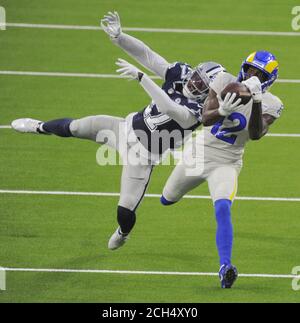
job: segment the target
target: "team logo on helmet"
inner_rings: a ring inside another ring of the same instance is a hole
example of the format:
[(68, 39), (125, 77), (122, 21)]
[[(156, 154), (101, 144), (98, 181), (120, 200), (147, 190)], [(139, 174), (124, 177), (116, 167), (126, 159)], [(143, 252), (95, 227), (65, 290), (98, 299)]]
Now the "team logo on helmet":
[(258, 52), (251, 53), (242, 63), (240, 72), (238, 76), (238, 81), (240, 82), (247, 79), (248, 75), (247, 72), (250, 67), (253, 67), (257, 69), (262, 72), (260, 78), (262, 85), (262, 90), (265, 91), (274, 83), (278, 76), (278, 72), (279, 66), (278, 62), (275, 56), (271, 53), (267, 51), (256, 51)]

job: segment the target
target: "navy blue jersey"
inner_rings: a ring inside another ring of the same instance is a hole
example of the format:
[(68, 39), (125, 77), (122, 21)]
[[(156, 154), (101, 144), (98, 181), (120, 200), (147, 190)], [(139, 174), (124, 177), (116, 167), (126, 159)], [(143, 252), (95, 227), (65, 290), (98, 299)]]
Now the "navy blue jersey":
[(148, 150), (150, 152), (157, 154), (161, 154), (168, 149), (173, 149), (181, 146), (183, 142), (184, 137), (189, 134), (201, 124), (202, 118), (202, 105), (196, 101), (188, 99), (182, 93), (182, 82), (187, 74), (191, 69), (190, 65), (183, 63), (175, 63), (168, 68), (162, 88), (172, 100), (181, 105), (185, 106), (196, 116), (197, 120), (192, 127), (185, 129), (181, 127), (178, 123), (167, 115), (158, 111), (156, 104), (153, 102), (143, 110), (135, 114), (133, 118), (133, 128), (137, 136), (141, 142)]

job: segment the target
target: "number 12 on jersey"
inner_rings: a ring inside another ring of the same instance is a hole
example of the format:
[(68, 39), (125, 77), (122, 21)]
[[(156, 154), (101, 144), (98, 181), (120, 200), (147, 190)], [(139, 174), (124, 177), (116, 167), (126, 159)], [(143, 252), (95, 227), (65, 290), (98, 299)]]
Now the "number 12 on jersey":
[(225, 117), (221, 119), (218, 123), (215, 124), (211, 130), (212, 135), (213, 135), (218, 139), (233, 145), (236, 141), (237, 137), (237, 135), (233, 133), (239, 132), (245, 129), (247, 124), (247, 120), (245, 116), (243, 114), (236, 112), (234, 112), (227, 117), (227, 119), (233, 122), (237, 120), (239, 123), (238, 125), (233, 127), (227, 128), (221, 128), (225, 119)]

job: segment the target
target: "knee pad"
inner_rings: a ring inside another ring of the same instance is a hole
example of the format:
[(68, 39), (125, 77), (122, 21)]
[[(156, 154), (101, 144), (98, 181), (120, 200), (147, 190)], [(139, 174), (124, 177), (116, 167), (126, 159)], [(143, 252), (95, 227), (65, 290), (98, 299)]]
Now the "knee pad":
[(135, 212), (121, 206), (118, 206), (117, 213), (117, 219), (121, 229), (122, 233), (127, 234), (131, 231), (135, 224), (136, 220), (136, 216)]
[(96, 140), (96, 137), (97, 133), (94, 129), (93, 122), (93, 116), (89, 116), (91, 117), (87, 117), (80, 119), (74, 120), (70, 125), (70, 131), (74, 137), (85, 139)]
[(69, 129), (70, 127), (70, 131), (74, 137), (75, 137), (79, 136), (77, 135), (78, 131), (78, 120), (73, 120), (71, 123)]

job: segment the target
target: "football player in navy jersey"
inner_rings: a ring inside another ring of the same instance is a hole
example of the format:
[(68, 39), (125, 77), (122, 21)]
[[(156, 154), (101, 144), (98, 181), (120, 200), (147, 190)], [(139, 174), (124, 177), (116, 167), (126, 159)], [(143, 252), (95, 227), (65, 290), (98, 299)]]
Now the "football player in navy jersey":
[(21, 133), (52, 134), (63, 137), (73, 137), (92, 140), (98, 143), (105, 144), (116, 149), (127, 162), (123, 163), (120, 197), (117, 210), (117, 219), (119, 226), (109, 240), (108, 248), (112, 250), (117, 249), (125, 243), (136, 221), (136, 211), (145, 193), (154, 165), (158, 164), (168, 150), (181, 146), (185, 139), (202, 123), (202, 105), (208, 94), (210, 81), (220, 72), (225, 70), (220, 64), (213, 62), (207, 62), (199, 65), (193, 69), (190, 65), (183, 63), (177, 63), (171, 64), (139, 40), (122, 32), (119, 16), (116, 12), (109, 12), (101, 21), (101, 26), (115, 44), (120, 47), (143, 66), (164, 80), (162, 89), (144, 73), (133, 65), (120, 58), (116, 63), (119, 67), (117, 71), (123, 75), (137, 80), (153, 101), (140, 112), (131, 113), (125, 118), (121, 118), (103, 115), (91, 116), (75, 120), (67, 118), (44, 122), (28, 118), (18, 119), (12, 122), (12, 128)]

